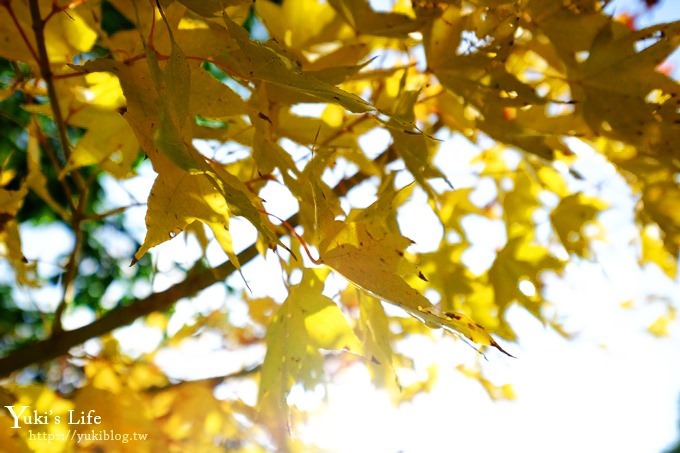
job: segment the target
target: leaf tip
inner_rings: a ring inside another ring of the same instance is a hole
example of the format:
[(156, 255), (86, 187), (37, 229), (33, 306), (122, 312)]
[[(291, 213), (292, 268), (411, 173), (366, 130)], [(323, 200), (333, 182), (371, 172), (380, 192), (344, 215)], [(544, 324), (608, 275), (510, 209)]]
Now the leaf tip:
[(516, 359), (517, 357), (511, 354), (502, 348), (496, 341), (492, 339), (491, 341), (491, 345), (506, 355), (512, 358), (514, 358)]

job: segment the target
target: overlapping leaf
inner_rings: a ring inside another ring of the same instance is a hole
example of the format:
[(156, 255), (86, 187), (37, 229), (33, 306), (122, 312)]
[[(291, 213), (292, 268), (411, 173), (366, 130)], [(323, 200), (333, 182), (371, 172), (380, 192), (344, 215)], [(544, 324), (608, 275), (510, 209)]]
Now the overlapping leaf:
[(551, 213), (551, 222), (563, 245), (568, 252), (575, 253), (580, 256), (585, 256), (588, 249), (589, 239), (587, 234), (584, 229), (590, 224), (595, 222), (597, 214), (607, 206), (602, 201), (592, 197), (587, 197), (582, 194), (573, 194), (562, 199), (559, 204)]
[(266, 334), (267, 352), (262, 368), (259, 388), (258, 403), (262, 419), (270, 428), (279, 443), (285, 443), (288, 429), (288, 410), (287, 395), (295, 382), (299, 382), (310, 388), (322, 379), (323, 372), (322, 368), (323, 356), (319, 349), (350, 351), (355, 354), (363, 354), (364, 347), (352, 330), (338, 306), (322, 294), (323, 282), (314, 270), (306, 270), (299, 285), (292, 287), (288, 297), (273, 316)]
[[(425, 297), (404, 280), (404, 271), (412, 275), (418, 271), (404, 259), (405, 249), (412, 244), (411, 240), (398, 233), (387, 230), (385, 219), (378, 216), (389, 214), (387, 210), (395, 193), (389, 194), (389, 189), (384, 197), (367, 209), (358, 220), (344, 223), (335, 222), (337, 233), (325, 239), (320, 246), (320, 261), (334, 269), (354, 284), (377, 297), (401, 308), (431, 327), (442, 328), (463, 336), (478, 344), (492, 346), (507, 354), (483, 327), (461, 313), (449, 312), (441, 312)], [(417, 273), (422, 280), (427, 280), (423, 273)]]

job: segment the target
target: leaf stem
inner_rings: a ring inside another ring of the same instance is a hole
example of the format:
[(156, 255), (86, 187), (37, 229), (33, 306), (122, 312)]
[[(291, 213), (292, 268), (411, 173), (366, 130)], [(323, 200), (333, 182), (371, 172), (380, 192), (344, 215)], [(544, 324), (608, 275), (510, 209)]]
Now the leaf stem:
[[(54, 332), (51, 337), (21, 346), (0, 359), (0, 378), (33, 364), (44, 362), (65, 355), (73, 347), (117, 329), (153, 312), (166, 310), (175, 304), (178, 300), (196, 295), (200, 291), (223, 280), (237, 270), (229, 260), (213, 268), (191, 271), (182, 282), (178, 283), (164, 291), (152, 294), (129, 305), (112, 310), (91, 323), (73, 330)], [(343, 196), (352, 188), (363, 182), (371, 176), (357, 171), (353, 176), (339, 182), (333, 189), (336, 195)], [(238, 261), (243, 265), (260, 255), (255, 242), (238, 254)], [(397, 159), (397, 154), (389, 147), (373, 160), (388, 163)], [(285, 220), (290, 226), (298, 224), (298, 215), (294, 214)]]
[(29, 51), (37, 63), (40, 60), (36, 52), (16, 16), (10, 2), (1, 2), (0, 6), (4, 6), (8, 11), (9, 15), (16, 27), (23, 40)]
[(70, 155), (70, 148), (66, 132), (65, 124), (61, 110), (59, 106), (57, 93), (53, 81), (53, 74), (50, 65), (45, 43), (44, 28), (45, 22), (41, 19), (38, 0), (29, 0), (29, 6), (31, 15), (32, 25), (36, 41), (38, 52), (37, 56), (33, 54), (39, 66), (41, 77), (44, 79), (47, 86), (48, 95), (55, 122), (59, 133), (59, 136), (63, 151), (63, 162), (65, 163)]
[[(57, 155), (57, 153), (47, 137), (45, 136), (34, 115), (33, 119), (38, 140), (49, 160), (56, 174), (59, 175), (62, 170), (62, 166)], [(76, 208), (73, 200), (73, 196), (71, 188), (66, 180), (62, 178), (58, 178), (63, 189), (69, 206), (72, 212), (74, 212)], [(64, 218), (64, 220), (70, 222), (72, 218)]]
[(75, 233), (75, 242), (64, 272), (62, 280), (63, 292), (62, 299), (54, 313), (54, 318), (52, 328), (52, 336), (57, 335), (63, 331), (63, 327), (61, 321), (62, 316), (67, 307), (71, 305), (75, 296), (75, 283), (82, 246), (84, 238), (84, 231), (81, 225), (85, 218), (85, 208), (87, 204), (88, 190), (83, 190), (80, 194), (78, 204), (71, 218), (71, 224), (72, 228)]

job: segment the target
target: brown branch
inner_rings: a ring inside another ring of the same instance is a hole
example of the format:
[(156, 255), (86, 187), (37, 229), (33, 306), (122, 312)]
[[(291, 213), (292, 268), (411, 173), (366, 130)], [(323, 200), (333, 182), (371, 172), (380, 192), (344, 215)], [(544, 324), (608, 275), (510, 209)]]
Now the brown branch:
[[(164, 291), (152, 294), (146, 298), (137, 300), (130, 305), (112, 310), (90, 324), (73, 330), (56, 332), (51, 337), (22, 346), (0, 359), (0, 378), (7, 376), (11, 373), (31, 365), (53, 359), (66, 354), (73, 347), (117, 329), (153, 312), (166, 310), (181, 299), (195, 295), (200, 291), (226, 278), (237, 269), (227, 260), (217, 267), (190, 272), (185, 279)], [(369, 175), (360, 172), (342, 180), (334, 187), (334, 193), (338, 196), (344, 196), (350, 190), (369, 178)], [(238, 261), (244, 264), (255, 258), (258, 254), (256, 246), (253, 244), (238, 255)], [(387, 163), (397, 159), (397, 154), (389, 147), (374, 159), (378, 162)], [(296, 213), (285, 221), (293, 225), (298, 224), (298, 217)]]
[(60, 334), (63, 329), (61, 318), (66, 309), (71, 305), (75, 295), (75, 283), (81, 251), (84, 239), (84, 230), (81, 226), (85, 216), (84, 212), (87, 202), (88, 191), (87, 188), (81, 191), (77, 207), (72, 216), (71, 221), (71, 226), (75, 234), (75, 242), (64, 272), (62, 279), (63, 292), (61, 301), (55, 311), (52, 329), (52, 335)]
[(193, 384), (206, 385), (213, 388), (227, 381), (244, 378), (256, 373), (260, 371), (262, 367), (262, 363), (256, 363), (254, 364), (224, 375), (208, 377), (207, 378), (182, 380), (175, 382), (168, 383), (167, 385), (156, 387), (152, 387), (147, 390), (151, 393), (163, 392), (173, 388), (188, 384)]
[[(66, 163), (70, 156), (71, 151), (66, 129), (66, 124), (59, 105), (58, 97), (54, 83), (54, 78), (46, 48), (44, 31), (45, 21), (41, 18), (38, 0), (29, 0), (29, 7), (31, 15), (32, 26), (35, 36), (38, 54), (37, 59), (41, 76), (45, 81), (51, 108), (58, 133), (63, 152), (63, 162)], [(85, 188), (85, 183), (78, 172), (72, 172), (72, 177), (76, 184), (81, 190)]]
[(29, 51), (36, 61), (36, 62), (40, 61), (29, 39), (14, 12), (11, 6), (10, 2), (2, 1), (0, 5), (6, 8), (13, 22)]
[[(35, 125), (36, 134), (44, 152), (47, 156), (56, 174), (59, 175), (62, 171), (62, 167), (56, 152), (48, 138), (41, 129), (35, 116), (33, 116), (33, 121)], [(58, 178), (61, 185), (64, 191), (68, 205), (72, 213), (74, 212), (76, 208), (74, 203), (72, 190), (68, 182), (62, 178)], [(63, 220), (71, 222), (72, 215), (67, 217), (69, 218), (64, 217)]]
[[(51, 108), (58, 133), (63, 155), (61, 156), (64, 164), (68, 162), (71, 151), (65, 119), (62, 114), (54, 81), (54, 77), (47, 52), (44, 31), (46, 23), (55, 15), (78, 5), (80, 0), (72, 2), (63, 7), (58, 7), (56, 3), (52, 5), (52, 9), (45, 19), (41, 18), (38, 0), (29, 0), (32, 28), (36, 39), (37, 55), (33, 54), (39, 66), (41, 76), (45, 81)], [(71, 176), (80, 192), (78, 202), (76, 207), (68, 182), (62, 178), (59, 178), (63, 186), (72, 211), (70, 222), (76, 237), (75, 245), (69, 259), (63, 278), (63, 297), (55, 313), (53, 328), (53, 334), (58, 337), (62, 333), (61, 316), (72, 301), (75, 292), (74, 285), (83, 238), (83, 232), (81, 226), (87, 199), (89, 185), (84, 180), (78, 171), (72, 171)], [(61, 173), (61, 163), (56, 156), (48, 152), (56, 173)], [(45, 147), (49, 152), (48, 140), (45, 140)]]
[[(35, 363), (47, 361), (68, 353), (69, 349), (88, 340), (105, 334), (117, 328), (129, 324), (135, 320), (156, 311), (162, 311), (167, 309), (180, 299), (191, 296), (219, 281), (229, 276), (235, 269), (232, 263), (228, 261), (215, 268), (205, 269), (191, 273), (181, 282), (161, 292), (152, 294), (146, 298), (138, 300), (130, 305), (113, 310), (100, 318), (87, 325), (77, 329), (57, 333), (53, 336), (21, 347), (0, 360), (0, 377), (4, 377), (15, 371)], [(252, 245), (239, 254), (239, 261), (244, 262), (249, 261), (257, 255), (256, 246)]]
[(39, 66), (41, 77), (45, 80), (51, 107), (58, 132), (64, 155), (64, 162), (68, 159), (70, 151), (64, 120), (59, 106), (57, 93), (53, 81), (53, 75), (48, 56), (45, 43), (44, 28), (45, 24), (40, 15), (38, 0), (29, 0), (29, 5), (31, 16), (32, 26), (36, 40), (36, 44), (38, 49), (37, 62)]

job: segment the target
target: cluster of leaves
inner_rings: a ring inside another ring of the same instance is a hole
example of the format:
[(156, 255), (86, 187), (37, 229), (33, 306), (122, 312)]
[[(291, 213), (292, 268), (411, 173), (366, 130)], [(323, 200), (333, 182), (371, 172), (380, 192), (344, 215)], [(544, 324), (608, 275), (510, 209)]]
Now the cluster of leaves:
[[(290, 437), (288, 394), (297, 382), (309, 390), (328, 377), (328, 360), (339, 370), (351, 362), (363, 362), (378, 384), (390, 389), (396, 400), (405, 400), (430, 385), (432, 376), (410, 387), (399, 383), (400, 372), (412, 359), (394, 347), (405, 338), (443, 328), (477, 344), (505, 352), (494, 336), (513, 341), (518, 335), (508, 321), (508, 308), (519, 305), (541, 321), (559, 328), (548, 315), (541, 288), (545, 272), (561, 273), (568, 261), (592, 257), (592, 226), (607, 203), (588, 192), (575, 165), (574, 139), (588, 145), (618, 169), (639, 201), (635, 208), (641, 263), (654, 263), (674, 278), (680, 241), (678, 172), (680, 164), (680, 87), (657, 68), (680, 43), (680, 22), (633, 30), (605, 14), (600, 0), (397, 1), (390, 12), (375, 11), (366, 0), (204, 1), (80, 1), (0, 1), (0, 112), (0, 249), (14, 279), (0, 282), (0, 372), (33, 379), (29, 386), (10, 381), (2, 400), (60, 411), (97, 409), (112, 429), (150, 432), (150, 443), (129, 445), (136, 451), (203, 451), (256, 448), (297, 449)], [(257, 405), (215, 398), (214, 389), (223, 379), (174, 384), (154, 362), (154, 353), (132, 360), (120, 351), (113, 330), (147, 314), (146, 325), (164, 334), (158, 350), (208, 332), (217, 332), (229, 348), (267, 347), (263, 362), (228, 377), (230, 381), (260, 378)], [(241, 271), (241, 264), (276, 250), (289, 296), (283, 301), (242, 295), (248, 309), (247, 322), (236, 322), (224, 308), (200, 316), (179, 330), (170, 326), (172, 304)], [(184, 280), (163, 290), (153, 286), (154, 268), (147, 252), (180, 234), (195, 238), (203, 254), (188, 267), (177, 266)], [(411, 198), (422, 195), (439, 226), (441, 239), (437, 249), (417, 254), (407, 251), (414, 241), (403, 234), (398, 212)], [(57, 224), (71, 232), (74, 242), (54, 264), (23, 254), (22, 239), (29, 225)], [(503, 224), (504, 240), (485, 270), (471, 271), (470, 222), (485, 228)], [(150, 165), (157, 175), (147, 199), (113, 206), (105, 188), (125, 183)], [(441, 145), (455, 133), (481, 149), (462, 171), (450, 168), (462, 159)], [(255, 244), (237, 254), (231, 232), (235, 216), (247, 220), (258, 234)], [(294, 217), (279, 220), (264, 193), (283, 192), (298, 209)], [(9, 418), (0, 416), (0, 440), (20, 451), (47, 448), (23, 436), (7, 437)], [(146, 204), (146, 236), (136, 239), (131, 214), (136, 204)], [(61, 323), (81, 307), (98, 319), (70, 331)], [(473, 370), (463, 369), (496, 396), (509, 396)], [(94, 358), (74, 346), (103, 335)], [(40, 287), (59, 290), (57, 303), (40, 305)], [(207, 255), (216, 243), (228, 260), (215, 266)], [(381, 300), (397, 306), (410, 316), (386, 316)], [(350, 283), (340, 291), (327, 284), (331, 272)], [(352, 204), (352, 194), (368, 190), (373, 203)], [(369, 137), (379, 133), (390, 138), (382, 151)], [(96, 442), (72, 447), (56, 442), (53, 450), (95, 447)], [(489, 187), (482, 203), (474, 185)], [(64, 427), (49, 424), (44, 430), (56, 433)]]

